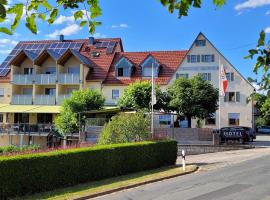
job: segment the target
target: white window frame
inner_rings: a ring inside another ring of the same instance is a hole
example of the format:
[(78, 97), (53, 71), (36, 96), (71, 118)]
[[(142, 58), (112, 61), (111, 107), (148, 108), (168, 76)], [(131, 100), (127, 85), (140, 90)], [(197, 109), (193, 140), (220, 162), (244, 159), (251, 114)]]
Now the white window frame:
[(212, 73), (200, 73), (198, 74), (202, 76), (204, 80), (209, 81), (211, 81), (211, 77), (212, 79), (211, 74)]
[(192, 55), (188, 55), (187, 60), (188, 63), (199, 63), (201, 59), (201, 56), (200, 55), (190, 54)]
[(234, 72), (226, 72), (226, 79), (230, 82), (234, 81), (235, 79)]
[(176, 79), (184, 77), (185, 78), (189, 78), (189, 74), (187, 73), (176, 73)]
[(214, 62), (215, 62), (215, 55), (213, 54), (203, 54), (205, 55), (201, 55), (201, 62), (207, 63)]
[[(228, 125), (231, 126), (239, 126), (240, 124), (240, 113), (228, 113)], [(234, 119), (236, 123), (232, 124), (230, 123), (230, 119)], [(232, 117), (233, 116), (235, 117)]]
[[(217, 121), (216, 120), (216, 113), (214, 113), (213, 112), (212, 117), (206, 118), (205, 121), (205, 125), (210, 126), (215, 126)], [(215, 123), (214, 124), (208, 123), (207, 119), (208, 120), (209, 119), (214, 119), (215, 121)]]
[[(224, 102), (233, 103), (237, 103), (241, 102), (241, 93), (237, 91), (228, 91), (227, 93), (226, 91), (224, 98)], [(230, 93), (234, 93), (234, 100), (230, 101), (230, 95), (229, 97)]]
[(199, 39), (195, 41), (195, 45), (198, 47), (201, 47), (206, 46), (206, 40), (204, 39)]
[[(112, 99), (118, 99), (120, 96), (120, 90), (118, 89), (112, 89)], [(114, 95), (116, 94), (113, 92), (118, 92), (118, 95)]]

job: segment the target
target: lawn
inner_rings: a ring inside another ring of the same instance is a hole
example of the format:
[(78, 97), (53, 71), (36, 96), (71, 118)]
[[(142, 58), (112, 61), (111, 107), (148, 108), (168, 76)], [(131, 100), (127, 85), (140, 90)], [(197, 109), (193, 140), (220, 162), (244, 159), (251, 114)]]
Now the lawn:
[[(60, 200), (75, 199), (81, 197), (92, 195), (109, 191), (116, 189), (130, 186), (136, 184), (140, 184), (148, 181), (152, 181), (168, 177), (180, 175), (184, 173), (181, 167), (177, 166), (172, 166), (168, 167), (164, 167), (157, 169), (140, 172), (122, 176), (111, 178), (93, 182), (82, 184), (75, 186), (62, 189), (58, 189), (53, 191), (42, 193), (30, 196), (26, 196), (19, 198), (14, 198), (17, 199), (30, 200), (39, 199)], [(192, 165), (186, 167), (186, 172), (191, 172), (196, 170), (198, 166)]]

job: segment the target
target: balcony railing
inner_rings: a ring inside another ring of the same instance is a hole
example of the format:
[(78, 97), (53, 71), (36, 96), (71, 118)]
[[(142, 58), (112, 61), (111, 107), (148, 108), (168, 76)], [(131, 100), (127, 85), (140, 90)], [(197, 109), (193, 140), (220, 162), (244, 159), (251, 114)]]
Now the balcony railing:
[(37, 105), (55, 105), (56, 101), (56, 97), (53, 95), (36, 95), (34, 100), (34, 104)]
[(78, 74), (59, 74), (59, 78), (58, 83), (61, 84), (79, 84), (80, 82), (80, 75)]
[(49, 85), (56, 84), (56, 75), (54, 74), (37, 74), (35, 77), (35, 83), (39, 85)]
[(61, 94), (63, 95), (58, 95), (57, 104), (60, 105), (64, 102), (65, 99), (67, 99), (72, 95), (70, 94)]
[(11, 104), (16, 105), (31, 105), (33, 101), (32, 95), (12, 95), (11, 102)]
[(50, 124), (39, 124), (19, 123), (13, 123), (15, 124), (7, 123), (0, 123), (0, 134), (25, 134), (40, 135), (44, 134), (48, 135), (48, 133), (51, 133), (54, 127), (54, 125)]
[(12, 79), (12, 83), (18, 85), (31, 85), (33, 84), (34, 76), (31, 74), (14, 74)]

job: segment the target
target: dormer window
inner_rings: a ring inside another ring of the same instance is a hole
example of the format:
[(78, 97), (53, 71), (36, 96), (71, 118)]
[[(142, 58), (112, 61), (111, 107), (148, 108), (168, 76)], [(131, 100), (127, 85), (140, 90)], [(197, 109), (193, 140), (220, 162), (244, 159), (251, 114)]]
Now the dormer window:
[(203, 47), (201, 46), (206, 46), (206, 40), (202, 39), (204, 40), (196, 40), (195, 42), (196, 46)]
[(150, 56), (141, 64), (142, 68), (142, 76), (145, 77), (151, 77), (152, 75), (152, 66), (154, 71), (153, 74), (154, 72), (154, 77), (158, 77), (159, 69), (160, 69), (160, 65), (158, 61), (154, 58), (151, 56)]
[(123, 57), (116, 63), (115, 68), (117, 78), (118, 77), (129, 77), (131, 76), (132, 68), (133, 65), (127, 58)]

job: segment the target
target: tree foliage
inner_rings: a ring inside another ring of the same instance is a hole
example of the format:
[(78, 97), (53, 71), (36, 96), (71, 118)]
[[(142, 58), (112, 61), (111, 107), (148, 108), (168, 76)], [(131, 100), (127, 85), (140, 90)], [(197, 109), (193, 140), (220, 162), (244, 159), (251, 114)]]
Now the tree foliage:
[(265, 32), (263, 31), (261, 31), (260, 35), (256, 48), (254, 49), (249, 50), (249, 55), (244, 58), (248, 58), (252, 59), (255, 57), (256, 59), (256, 63), (253, 69), (253, 70), (255, 74), (262, 73), (262, 75), (260, 79), (254, 80), (250, 78), (251, 82), (254, 82), (260, 86), (260, 90), (261, 89), (269, 91), (270, 85), (270, 76), (269, 72), (270, 66), (270, 41), (267, 42), (266, 39)]
[[(143, 109), (150, 110), (151, 106), (151, 99), (152, 85), (150, 81), (138, 81), (131, 84), (125, 89), (123, 94), (120, 99), (119, 98), (118, 104), (120, 107), (124, 107), (138, 109)], [(155, 110), (159, 110), (164, 109), (162, 110), (167, 110), (169, 109), (168, 104), (168, 95), (164, 92), (162, 92), (160, 88), (157, 86), (155, 87), (156, 93), (156, 97), (157, 101), (154, 107)]]
[(49, 24), (53, 24), (59, 14), (59, 12), (61, 9), (65, 11), (69, 10), (69, 9), (74, 11), (73, 14), (75, 20), (79, 22), (81, 27), (88, 25), (89, 31), (92, 35), (95, 31), (96, 27), (102, 23), (95, 20), (97, 17), (101, 16), (101, 9), (99, 5), (99, 0), (58, 0), (54, 1), (42, 0), (33, 0), (25, 1), (25, 3), (17, 3), (13, 5), (8, 5), (8, 0), (0, 0), (0, 23), (5, 21), (10, 14), (15, 16), (10, 26), (6, 27), (0, 27), (0, 32), (2, 32), (11, 35), (19, 25), (23, 18), (25, 13), (26, 20), (25, 25), (32, 33), (37, 34), (37, 19), (38, 19)]
[[(77, 91), (73, 91), (73, 92), (70, 98), (65, 100), (62, 106), (62, 108), (59, 116), (56, 118), (55, 123), (56, 127), (59, 131), (60, 133), (64, 135), (72, 133), (77, 133), (79, 130), (79, 119), (82, 126), (84, 123), (84, 112), (88, 111), (101, 109), (104, 104), (105, 100), (104, 96), (98, 91), (96, 90), (79, 90)], [(79, 117), (79, 113), (81, 113), (80, 116), (80, 120)]]
[(268, 97), (261, 106), (260, 109), (260, 116), (257, 121), (256, 120), (257, 125), (270, 125), (270, 97)]
[(211, 83), (205, 80), (200, 76), (195, 76), (189, 79), (185, 78), (180, 78), (175, 80), (172, 85), (168, 88), (168, 92), (171, 97), (170, 106), (181, 115), (187, 117), (189, 123), (189, 127), (191, 127), (191, 118), (194, 117), (201, 119), (208, 118), (206, 117), (211, 117), (214, 112), (218, 109), (218, 89), (214, 88)]
[(121, 113), (113, 117), (112, 117), (111, 121), (107, 124), (105, 126), (102, 132), (99, 140), (99, 144), (107, 144), (124, 143), (128, 142), (141, 141), (145, 140), (149, 138), (149, 129), (150, 121), (149, 116), (145, 115), (143, 111), (139, 111), (135, 113)]

